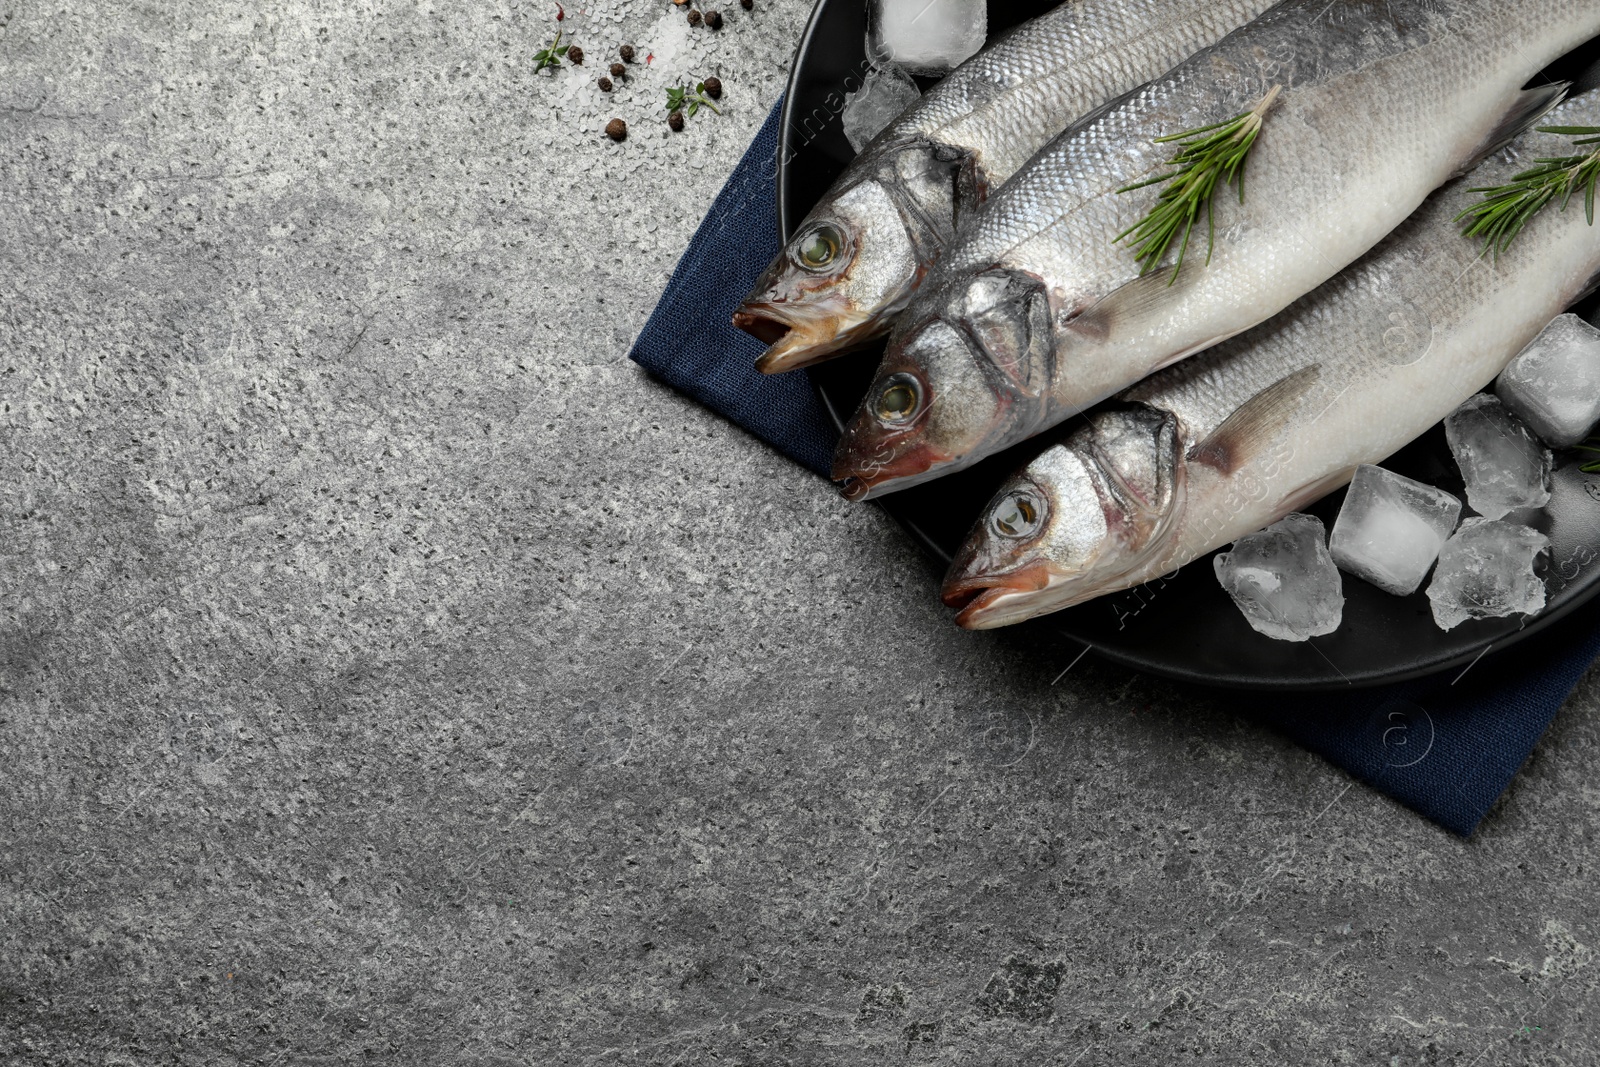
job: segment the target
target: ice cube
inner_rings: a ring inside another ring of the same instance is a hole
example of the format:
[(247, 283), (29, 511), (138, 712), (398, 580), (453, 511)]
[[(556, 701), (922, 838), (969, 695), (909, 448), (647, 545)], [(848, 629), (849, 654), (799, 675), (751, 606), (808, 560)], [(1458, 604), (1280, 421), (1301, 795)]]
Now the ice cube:
[(1600, 419), (1600, 330), (1572, 313), (1559, 316), (1507, 366), (1496, 381), (1496, 391), (1501, 400), (1547, 444), (1561, 449), (1582, 442)]
[(1485, 518), (1498, 519), (1515, 509), (1545, 506), (1550, 497), (1551, 457), (1525, 425), (1494, 396), (1482, 393), (1469, 398), (1444, 421), (1448, 444), (1465, 480), (1467, 504)]
[(1545, 606), (1545, 589), (1533, 566), (1538, 555), (1549, 548), (1549, 538), (1529, 527), (1500, 520), (1468, 518), (1444, 546), (1427, 593), (1436, 623), (1446, 631), (1467, 620), (1536, 613)]
[(1295, 513), (1264, 530), (1236, 540), (1230, 551), (1212, 557), (1216, 576), (1255, 630), (1277, 640), (1299, 641), (1333, 632), (1340, 625), (1344, 602), (1340, 575), (1326, 547), (1324, 523), (1313, 516)]
[(899, 66), (888, 64), (871, 68), (865, 76), (860, 90), (847, 94), (842, 116), (844, 132), (853, 149), (858, 153), (921, 95), (915, 83)]
[(985, 41), (987, 26), (987, 0), (871, 0), (869, 7), (869, 55), (880, 61), (892, 62), (915, 74), (941, 75), (947, 73), (981, 49)]
[(1358, 467), (1331, 534), (1329, 546), (1332, 559), (1342, 570), (1362, 578), (1389, 593), (1402, 596), (1416, 592), (1455, 526), (1461, 511), (1461, 502), (1449, 493), (1369, 464)]

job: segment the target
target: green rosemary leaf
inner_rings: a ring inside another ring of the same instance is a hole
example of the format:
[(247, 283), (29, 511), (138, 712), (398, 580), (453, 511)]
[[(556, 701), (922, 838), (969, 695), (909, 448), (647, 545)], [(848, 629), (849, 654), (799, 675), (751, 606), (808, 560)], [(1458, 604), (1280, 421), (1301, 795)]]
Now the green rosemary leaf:
[[(1583, 190), (1587, 223), (1594, 226), (1596, 187), (1600, 180), (1600, 147), (1586, 153), (1567, 156), (1535, 159), (1532, 167), (1514, 176), (1510, 182), (1497, 186), (1471, 188), (1469, 192), (1484, 194), (1483, 200), (1460, 213), (1455, 221), (1465, 222), (1464, 235), (1484, 240), (1484, 251), (1497, 256), (1508, 249), (1529, 222), (1551, 203), (1559, 199), (1561, 211), (1565, 211), (1576, 194)], [(1538, 131), (1575, 137), (1574, 147), (1600, 145), (1600, 127), (1570, 126), (1543, 126)]]
[(1125, 193), (1159, 184), (1166, 185), (1148, 216), (1113, 238), (1116, 242), (1131, 241), (1143, 275), (1159, 269), (1176, 241), (1178, 248), (1171, 284), (1175, 282), (1188, 251), (1194, 227), (1203, 209), (1206, 219), (1208, 244), (1206, 262), (1210, 262), (1215, 240), (1214, 197), (1219, 185), (1236, 185), (1241, 204), (1244, 200), (1243, 167), (1259, 136), (1265, 116), (1281, 92), (1281, 86), (1274, 86), (1252, 110), (1223, 122), (1155, 139), (1156, 144), (1176, 143), (1180, 149), (1170, 162), (1172, 171), (1116, 190)]

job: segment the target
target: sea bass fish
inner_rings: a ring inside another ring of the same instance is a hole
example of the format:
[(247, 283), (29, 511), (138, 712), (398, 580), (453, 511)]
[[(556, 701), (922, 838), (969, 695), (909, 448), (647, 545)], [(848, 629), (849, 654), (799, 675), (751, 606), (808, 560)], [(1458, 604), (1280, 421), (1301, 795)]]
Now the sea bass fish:
[[(951, 566), (942, 593), (966, 628), (988, 628), (1011, 624), (1149, 581), (1302, 508), (1349, 481), (1358, 465), (1378, 463), (1434, 425), (1484, 386), (1558, 314), (1600, 282), (1600, 229), (1587, 223), (1581, 194), (1563, 211), (1559, 200), (1537, 215), (1498, 259), (1463, 234), (1457, 214), (1483, 198), (1469, 187), (1503, 185), (1537, 158), (1571, 155), (1571, 138), (1533, 132), (1440, 193), (1364, 259), (1263, 326), (1142, 382), (1041, 454), (1002, 486)], [(1553, 123), (1600, 125), (1600, 92), (1590, 92), (1560, 107)]]
[(1269, 8), (1276, 0), (1071, 0), (998, 39), (928, 91), (866, 147), (811, 212), (733, 316), (734, 324), (770, 344), (757, 366), (768, 373), (808, 366), (884, 333), (955, 229), (956, 219), (1007, 180), (1038, 150), (1075, 120), (1155, 76)]
[[(964, 466), (1043, 430), (1159, 369), (1264, 321), (1356, 260), (1416, 209), (1431, 191), (1508, 140), (1560, 99), (1562, 86), (1522, 92), (1519, 87), (1549, 62), (1600, 31), (1600, 0), (1288, 0), (1052, 143), (972, 216), (896, 327), (878, 375), (839, 445), (833, 475), (854, 500), (902, 488)], [(1148, 214), (1162, 193), (1160, 186), (1118, 191), (1167, 171), (1173, 148), (1154, 140), (1236, 118), (1279, 91), (1244, 167), (1244, 201), (1230, 188), (1214, 196), (1216, 240), (1207, 263), (1204, 217), (1183, 267), (1142, 275), (1135, 255), (1115, 238)]]

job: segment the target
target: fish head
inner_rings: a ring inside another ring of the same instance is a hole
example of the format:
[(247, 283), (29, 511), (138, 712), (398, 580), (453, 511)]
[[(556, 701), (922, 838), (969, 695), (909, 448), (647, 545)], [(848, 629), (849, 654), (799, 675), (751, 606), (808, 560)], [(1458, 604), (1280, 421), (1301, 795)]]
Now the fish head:
[(1030, 435), (1045, 420), (1053, 358), (1049, 300), (1039, 279), (1016, 271), (996, 270), (966, 277), (918, 300), (892, 337), (872, 386), (844, 431), (836, 452), (832, 475), (849, 499), (865, 499), (922, 482), (965, 466)]
[(876, 153), (864, 179), (830, 193), (812, 210), (733, 314), (733, 324), (770, 345), (756, 363), (759, 370), (772, 374), (808, 366), (887, 333), (893, 316), (903, 309), (953, 230), (955, 198), (951, 165), (924, 146)]
[(968, 629), (986, 629), (1012, 624), (1122, 588), (1169, 544), (1182, 498), (1183, 463), (1176, 418), (1140, 404), (1095, 415), (1092, 424), (1051, 446), (1004, 483), (985, 509), (947, 573), (941, 593), (946, 604), (958, 610), (957, 623)]

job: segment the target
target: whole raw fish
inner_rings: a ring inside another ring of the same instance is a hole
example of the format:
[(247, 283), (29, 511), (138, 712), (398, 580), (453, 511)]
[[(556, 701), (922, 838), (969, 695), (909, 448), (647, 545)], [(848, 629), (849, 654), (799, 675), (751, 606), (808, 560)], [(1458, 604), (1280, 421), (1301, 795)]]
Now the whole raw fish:
[[(1502, 185), (1536, 158), (1572, 155), (1571, 138), (1532, 132), (1437, 195), (1367, 257), (1265, 325), (1139, 383), (1014, 475), (991, 501), (945, 579), (944, 596), (966, 628), (999, 627), (1143, 583), (1296, 511), (1349, 481), (1358, 464), (1377, 463), (1421, 434), (1486, 385), (1554, 316), (1595, 286), (1600, 269), (1600, 228), (1587, 224), (1581, 192), (1565, 210), (1552, 203), (1495, 259), (1462, 234), (1456, 215), (1482, 198), (1468, 187)], [(1600, 125), (1600, 92), (1590, 92), (1560, 107), (1552, 123)]]
[(735, 324), (771, 345), (757, 364), (766, 373), (804, 367), (885, 332), (953, 231), (956, 218), (1001, 185), (1037, 151), (1078, 118), (1162, 72), (1266, 10), (1275, 0), (1071, 0), (998, 39), (932, 88), (864, 149), (807, 217), (733, 317)]
[[(1159, 369), (1266, 320), (1367, 252), (1441, 184), (1522, 129), (1560, 97), (1560, 86), (1522, 92), (1520, 87), (1550, 61), (1600, 31), (1598, 0), (1289, 0), (1054, 141), (972, 217), (898, 324), (876, 379), (838, 447), (834, 473), (852, 499), (874, 495), (956, 470), (1046, 428)], [(1154, 140), (1238, 117), (1266, 98), (1281, 87), (1244, 169), (1244, 201), (1229, 189), (1214, 196), (1216, 242), (1207, 264), (1203, 218), (1181, 273), (1168, 268), (1141, 277), (1136, 257), (1114, 238), (1146, 215), (1161, 195), (1157, 185), (1122, 194), (1129, 185), (1166, 172), (1173, 149)]]

